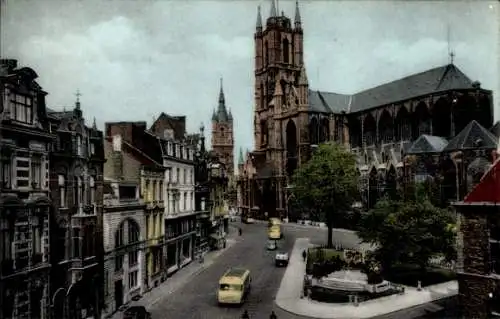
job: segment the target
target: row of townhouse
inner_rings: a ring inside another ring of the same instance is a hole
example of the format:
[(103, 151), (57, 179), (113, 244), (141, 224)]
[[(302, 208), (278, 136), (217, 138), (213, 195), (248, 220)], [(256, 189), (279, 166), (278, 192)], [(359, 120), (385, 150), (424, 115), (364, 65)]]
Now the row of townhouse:
[(227, 181), (220, 172), (223, 167), (216, 157), (205, 150), (203, 133), (195, 143), (185, 138), (185, 117), (169, 117), (163, 113), (149, 130), (144, 123), (107, 123), (105, 134), (96, 127), (95, 118), (92, 125), (86, 124), (78, 94), (75, 106), (70, 108), (50, 109), (44, 104), (46, 94), (36, 81), (38, 76), (32, 68), (17, 66), (17, 60), (1, 59), (0, 64), (0, 303), (0, 318), (96, 318), (114, 313), (129, 302), (158, 285), (210, 246), (210, 241), (220, 243), (227, 230), (227, 218), (224, 224), (224, 202), (220, 200)]
[[(114, 122), (105, 124), (106, 135), (104, 145), (106, 161), (104, 168), (104, 215), (105, 287), (104, 292), (105, 308), (108, 315), (125, 308), (128, 303), (139, 298), (146, 292), (167, 280), (174, 273), (191, 262), (200, 254), (214, 246), (218, 248), (222, 248), (228, 225), (223, 220), (226, 213), (222, 212), (225, 205), (219, 200), (213, 202), (214, 194), (218, 194), (222, 197), (220, 184), (228, 183), (225, 179), (210, 177), (214, 174), (199, 175), (199, 171), (211, 172), (210, 167), (222, 164), (205, 150), (203, 132), (197, 135), (197, 140), (188, 139), (185, 133), (185, 117), (173, 117), (162, 113), (149, 129), (145, 122)], [(208, 188), (208, 195), (199, 197), (196, 185), (205, 184)]]
[(104, 154), (103, 149), (103, 134), (94, 125), (88, 126), (85, 122), (79, 100), (71, 111), (54, 111), (45, 106), (46, 93), (36, 81), (38, 74), (30, 67), (17, 67), (17, 60), (3, 58), (0, 62), (0, 196), (0, 295), (1, 305), (0, 318), (83, 318), (100, 315), (103, 292), (102, 251), (102, 198)]

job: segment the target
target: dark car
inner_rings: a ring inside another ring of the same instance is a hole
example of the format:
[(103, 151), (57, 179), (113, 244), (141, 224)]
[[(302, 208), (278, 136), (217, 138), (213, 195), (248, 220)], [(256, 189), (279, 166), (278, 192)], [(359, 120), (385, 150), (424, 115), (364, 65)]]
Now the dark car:
[(123, 315), (123, 319), (151, 319), (151, 313), (147, 311), (145, 307), (143, 306), (131, 306), (124, 311)]

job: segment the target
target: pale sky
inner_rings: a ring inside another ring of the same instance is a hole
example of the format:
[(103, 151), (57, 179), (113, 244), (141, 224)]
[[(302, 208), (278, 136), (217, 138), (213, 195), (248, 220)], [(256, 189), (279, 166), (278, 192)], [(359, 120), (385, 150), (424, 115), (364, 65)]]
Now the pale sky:
[[(47, 106), (54, 109), (74, 106), (76, 89), (81, 91), (82, 108), (89, 124), (95, 116), (100, 129), (106, 121), (146, 120), (150, 126), (153, 118), (163, 112), (173, 115), (186, 115), (188, 132), (196, 132), (203, 121), (210, 141), (211, 113), (217, 106), (219, 79), (223, 75), (226, 104), (232, 110), (235, 122), (235, 161), (240, 147), (253, 148), (254, 39), (257, 6), (261, 4), (264, 21), (269, 16), (270, 0), (225, 1), (109, 0), (0, 0), (2, 4), (0, 54), (2, 58), (17, 58), (21, 66), (31, 66), (39, 75), (38, 83), (48, 92)], [(352, 93), (448, 63), (448, 42), (455, 53), (455, 64), (473, 80), (481, 81), (483, 88), (494, 90), (496, 120), (499, 116), (499, 21), (499, 4), (493, 1), (441, 2), (394, 1), (394, 2), (373, 1), (299, 1), (304, 32), (305, 61), (310, 88), (340, 93)], [(295, 2), (280, 0), (278, 9), (293, 19)], [(450, 32), (450, 42), (447, 36), (448, 25)]]

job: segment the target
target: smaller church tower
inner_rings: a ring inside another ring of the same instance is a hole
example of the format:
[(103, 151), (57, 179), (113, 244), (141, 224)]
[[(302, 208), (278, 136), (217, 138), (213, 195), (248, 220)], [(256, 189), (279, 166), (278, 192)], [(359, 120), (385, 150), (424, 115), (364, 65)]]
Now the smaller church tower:
[(222, 79), (221, 77), (220, 90), (218, 102), (218, 108), (214, 112), (212, 118), (212, 137), (211, 139), (212, 149), (219, 158), (221, 162), (225, 164), (230, 180), (233, 180), (234, 170), (234, 146), (233, 123), (233, 118), (230, 110), (228, 111), (226, 107)]

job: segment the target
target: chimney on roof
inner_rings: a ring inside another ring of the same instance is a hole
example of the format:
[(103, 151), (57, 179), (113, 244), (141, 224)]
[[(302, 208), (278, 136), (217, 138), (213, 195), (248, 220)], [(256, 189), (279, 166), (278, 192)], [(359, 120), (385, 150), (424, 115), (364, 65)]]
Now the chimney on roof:
[(118, 135), (113, 135), (112, 139), (113, 149), (111, 156), (111, 161), (112, 169), (113, 171), (112, 178), (118, 180), (123, 179), (123, 164), (122, 143), (122, 139), (121, 135), (116, 134)]

